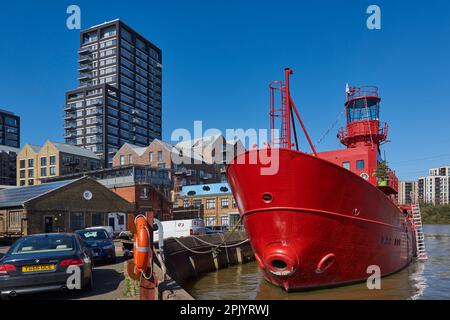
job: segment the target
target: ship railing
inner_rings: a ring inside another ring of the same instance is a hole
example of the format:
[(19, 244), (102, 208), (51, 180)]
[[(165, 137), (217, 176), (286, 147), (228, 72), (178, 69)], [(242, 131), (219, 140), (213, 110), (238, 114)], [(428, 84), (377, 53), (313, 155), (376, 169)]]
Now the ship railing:
[(350, 100), (363, 97), (378, 97), (378, 87), (374, 86), (361, 86), (359, 87), (349, 87), (347, 94), (347, 100)]
[[(379, 127), (377, 132), (372, 130), (375, 126), (371, 126), (370, 128), (366, 125), (362, 127), (363, 128), (358, 130), (352, 129), (352, 136), (374, 135), (378, 135), (380, 137), (387, 137), (388, 129), (388, 123), (384, 123), (379, 125), (381, 126)], [(338, 138), (342, 140), (343, 139), (348, 138), (348, 133), (346, 129), (341, 127), (338, 131)]]

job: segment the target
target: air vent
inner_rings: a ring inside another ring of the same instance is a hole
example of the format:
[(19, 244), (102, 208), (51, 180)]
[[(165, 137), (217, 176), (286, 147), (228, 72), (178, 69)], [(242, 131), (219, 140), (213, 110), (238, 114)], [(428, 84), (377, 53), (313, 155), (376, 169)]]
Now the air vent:
[(203, 186), (203, 190), (206, 191), (210, 191), (210, 187), (208, 186)]
[(220, 191), (223, 192), (227, 192), (230, 190), (228, 188), (223, 186), (223, 187), (220, 188)]

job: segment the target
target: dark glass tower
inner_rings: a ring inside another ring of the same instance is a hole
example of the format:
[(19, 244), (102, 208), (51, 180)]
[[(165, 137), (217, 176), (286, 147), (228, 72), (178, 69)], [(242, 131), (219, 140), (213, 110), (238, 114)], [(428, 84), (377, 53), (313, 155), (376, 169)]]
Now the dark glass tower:
[(111, 166), (112, 158), (119, 148), (126, 142), (140, 146), (147, 146), (156, 138), (161, 139), (162, 103), (162, 53), (160, 49), (118, 19), (92, 27), (81, 32), (80, 36), (79, 63), (79, 88), (66, 92), (65, 119), (65, 142), (92, 150), (104, 159), (104, 166)]
[(11, 112), (4, 110), (0, 109), (0, 145), (8, 146), (15, 148), (20, 148), (20, 117)]

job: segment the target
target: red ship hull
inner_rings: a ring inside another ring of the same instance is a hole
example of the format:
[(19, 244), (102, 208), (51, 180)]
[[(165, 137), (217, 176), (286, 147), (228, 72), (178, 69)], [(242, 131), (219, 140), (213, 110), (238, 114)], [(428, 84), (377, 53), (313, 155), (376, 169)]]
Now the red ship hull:
[(378, 188), (354, 173), (330, 162), (301, 152), (287, 149), (279, 149), (279, 171), (273, 175), (261, 175), (261, 168), (268, 166), (261, 164), (248, 164), (258, 150), (249, 151), (236, 157), (233, 163), (228, 166), (227, 177), (237, 203), (257, 261), (266, 280), (287, 290), (307, 289), (337, 285), (365, 280), (374, 272), (369, 266), (378, 266), (382, 276), (393, 273), (407, 266), (413, 257), (415, 249), (414, 237), (411, 224), (396, 205)]

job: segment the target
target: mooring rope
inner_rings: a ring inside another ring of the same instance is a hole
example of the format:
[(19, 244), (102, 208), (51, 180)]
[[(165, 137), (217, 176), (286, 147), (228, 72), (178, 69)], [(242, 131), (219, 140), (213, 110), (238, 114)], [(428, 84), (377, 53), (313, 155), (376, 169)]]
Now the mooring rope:
[(240, 224), (243, 218), (241, 215), (239, 219), (233, 228), (227, 235), (221, 243), (217, 245), (207, 242), (195, 236), (191, 236), (194, 238), (201, 242), (202, 242), (208, 245), (213, 246), (213, 248), (207, 251), (200, 251), (194, 250), (188, 247), (176, 238), (174, 238), (176, 242), (186, 249), (187, 250), (194, 253), (201, 254), (206, 254), (211, 253), (215, 254), (219, 249), (220, 248), (229, 248), (237, 246), (249, 241), (249, 239), (245, 239), (245, 240), (239, 243), (231, 245), (226, 245), (230, 236), (236, 231)]

